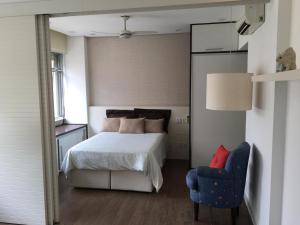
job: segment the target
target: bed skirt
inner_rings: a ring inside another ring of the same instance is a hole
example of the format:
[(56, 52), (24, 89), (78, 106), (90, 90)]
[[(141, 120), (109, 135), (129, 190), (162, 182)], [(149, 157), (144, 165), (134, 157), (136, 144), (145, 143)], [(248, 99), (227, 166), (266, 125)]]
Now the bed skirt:
[(150, 178), (146, 176), (141, 172), (133, 171), (111, 171), (105, 170), (101, 171), (87, 170), (80, 170), (74, 169), (76, 170), (72, 170), (68, 176), (67, 180), (70, 185), (74, 187), (81, 188), (105, 189), (118, 190), (134, 191), (147, 192), (153, 192), (153, 186)]

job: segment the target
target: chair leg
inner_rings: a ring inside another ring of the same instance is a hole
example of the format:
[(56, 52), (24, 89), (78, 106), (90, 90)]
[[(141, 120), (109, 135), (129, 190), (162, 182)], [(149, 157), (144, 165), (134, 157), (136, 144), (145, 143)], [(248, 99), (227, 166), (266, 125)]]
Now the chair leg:
[(231, 208), (231, 215), (232, 221), (232, 225), (236, 225), (236, 208)]
[(212, 207), (209, 207), (210, 220), (210, 224), (213, 225), (214, 221), (213, 220), (213, 211)]
[(199, 203), (194, 202), (194, 220), (197, 221), (198, 221), (199, 206)]

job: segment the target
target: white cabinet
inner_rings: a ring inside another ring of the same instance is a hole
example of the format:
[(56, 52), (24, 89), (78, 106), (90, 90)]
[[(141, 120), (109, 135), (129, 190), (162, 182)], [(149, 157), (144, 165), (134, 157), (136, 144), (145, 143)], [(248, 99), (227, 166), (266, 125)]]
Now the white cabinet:
[(60, 170), (63, 160), (68, 150), (77, 144), (87, 139), (87, 130), (86, 126), (82, 126), (84, 127), (77, 128), (73, 130), (70, 130), (65, 133), (60, 134), (56, 139), (57, 154), (58, 162), (58, 166), (59, 166), (58, 170)]
[(238, 34), (235, 29), (235, 23), (221, 23), (217, 24), (209, 24), (193, 25), (191, 26), (192, 32), (192, 52), (196, 52), (225, 51), (238, 50)]
[(210, 165), (209, 163), (218, 146), (222, 144), (231, 150), (245, 140), (245, 112), (231, 112), (206, 110), (206, 91), (207, 73), (247, 72), (247, 52), (243, 52), (237, 51), (238, 45), (238, 35), (234, 28), (235, 23), (221, 23), (217, 24), (192, 25), (191, 42), (191, 90), (190, 141), (190, 166), (193, 167)]
[(196, 55), (192, 55), (192, 75), (191, 79), (192, 83), (191, 92), (191, 154), (192, 157), (191, 162), (192, 167), (203, 166), (207, 166), (209, 163), (218, 146), (222, 144), (226, 147), (230, 149), (234, 148), (245, 139), (245, 112), (231, 112), (206, 110), (206, 82), (208, 73), (244, 72), (247, 70), (247, 53), (218, 54), (212, 53), (214, 54)]

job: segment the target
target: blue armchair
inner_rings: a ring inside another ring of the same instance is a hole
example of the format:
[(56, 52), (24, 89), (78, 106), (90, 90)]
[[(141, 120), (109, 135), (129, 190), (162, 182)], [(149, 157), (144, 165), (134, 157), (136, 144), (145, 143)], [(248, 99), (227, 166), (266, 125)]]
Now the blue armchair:
[(250, 149), (250, 145), (246, 142), (244, 142), (235, 150), (231, 152), (228, 158), (224, 169), (214, 169), (207, 167), (200, 167), (189, 171), (186, 177), (187, 186), (190, 190), (190, 197), (194, 204), (194, 219), (198, 221), (198, 216), (199, 204), (203, 204), (210, 207), (221, 208), (231, 208), (232, 218), (232, 224), (235, 225), (236, 217), (239, 213), (239, 207), (243, 200), (245, 185)]

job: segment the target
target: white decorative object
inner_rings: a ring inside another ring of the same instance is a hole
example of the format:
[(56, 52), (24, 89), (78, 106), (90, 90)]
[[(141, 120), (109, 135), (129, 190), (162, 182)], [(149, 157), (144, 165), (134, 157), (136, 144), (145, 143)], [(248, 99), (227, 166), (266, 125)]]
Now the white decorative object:
[(207, 87), (206, 104), (206, 108), (211, 110), (228, 111), (244, 111), (252, 109), (252, 74), (242, 73), (221, 73), (217, 74), (207, 74)]
[(278, 56), (276, 62), (277, 60), (277, 72), (287, 71), (291, 70), (295, 70), (296, 68), (296, 54), (293, 48), (289, 48), (286, 50)]

